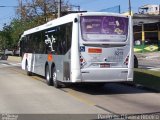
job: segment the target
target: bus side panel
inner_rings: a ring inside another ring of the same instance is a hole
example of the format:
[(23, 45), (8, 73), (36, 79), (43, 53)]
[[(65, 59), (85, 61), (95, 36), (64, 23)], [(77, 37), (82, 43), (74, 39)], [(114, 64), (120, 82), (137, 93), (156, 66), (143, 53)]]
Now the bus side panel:
[(71, 67), (70, 69), (71, 63), (71, 51), (70, 49), (64, 57), (63, 66), (63, 80), (69, 82), (70, 82), (71, 79), (70, 74), (71, 70), (70, 72)]
[(45, 64), (47, 60), (47, 54), (34, 54), (33, 57), (33, 64), (32, 65), (33, 69), (32, 70), (34, 71), (32, 72), (40, 75), (45, 76)]
[(26, 54), (24, 54), (22, 58), (21, 65), (21, 67), (24, 71), (25, 69), (26, 65), (25, 67), (26, 63)]
[(30, 53), (25, 53), (22, 59), (22, 69), (25, 70), (26, 70), (26, 64), (28, 64), (28, 71), (31, 71), (32, 73), (32, 56), (34, 56)]
[[(69, 55), (68, 54), (64, 56), (62, 55), (51, 55), (53, 56), (53, 60), (52, 61), (48, 61), (48, 55), (46, 54), (32, 54), (32, 56), (27, 59), (28, 61), (28, 63), (30, 67), (31, 72), (35, 73), (39, 75), (45, 76), (45, 66), (47, 62), (51, 73), (52, 65), (53, 64), (55, 64), (55, 66), (57, 74), (57, 80), (62, 81), (63, 83), (64, 77), (64, 60), (65, 62), (69, 60), (64, 58), (66, 57), (65, 56)], [(23, 61), (25, 62), (25, 58)], [(25, 69), (25, 65), (23, 68)]]
[(62, 81), (63, 81), (63, 56), (61, 55), (53, 55), (53, 64), (55, 64), (55, 68), (57, 73), (57, 80)]
[(69, 81), (70, 81), (70, 50), (64, 55), (53, 55), (53, 59), (52, 63), (56, 65), (55, 66), (57, 74), (57, 80), (60, 81), (64, 82)]

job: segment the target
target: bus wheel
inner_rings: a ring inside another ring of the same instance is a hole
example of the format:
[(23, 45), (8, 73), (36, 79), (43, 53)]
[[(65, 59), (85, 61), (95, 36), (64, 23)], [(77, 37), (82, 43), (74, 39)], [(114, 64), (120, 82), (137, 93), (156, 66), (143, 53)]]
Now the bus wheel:
[(33, 73), (29, 71), (28, 62), (26, 61), (25, 69), (28, 76), (31, 76), (32, 74)]
[(60, 88), (61, 87), (59, 81), (57, 80), (57, 76), (56, 69), (54, 68), (52, 68), (52, 77), (54, 84), (55, 89), (56, 88)]
[(47, 85), (52, 86), (53, 84), (53, 82), (50, 76), (49, 67), (47, 64), (45, 71), (45, 76)]
[(134, 54), (134, 68), (138, 68), (138, 60), (136, 56)]

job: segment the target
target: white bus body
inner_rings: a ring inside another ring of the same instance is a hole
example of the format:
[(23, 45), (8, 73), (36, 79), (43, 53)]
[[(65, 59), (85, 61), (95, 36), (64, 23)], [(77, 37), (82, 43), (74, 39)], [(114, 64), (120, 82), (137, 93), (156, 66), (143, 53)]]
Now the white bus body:
[(133, 64), (134, 60), (133, 49), (133, 40), (132, 21), (131, 17), (126, 16), (118, 14), (108, 13), (87, 12), (85, 13), (76, 13), (67, 15), (57, 19), (51, 21), (45, 24), (29, 30), (25, 31), (20, 40), (21, 42), (21, 52), (23, 57), (22, 62), (22, 69), (27, 70), (28, 74), (35, 73), (46, 77), (48, 85), (52, 85), (52, 81), (56, 87), (59, 86), (59, 81), (64, 83), (67, 82), (73, 83), (82, 82), (112, 82), (129, 81), (133, 81)]

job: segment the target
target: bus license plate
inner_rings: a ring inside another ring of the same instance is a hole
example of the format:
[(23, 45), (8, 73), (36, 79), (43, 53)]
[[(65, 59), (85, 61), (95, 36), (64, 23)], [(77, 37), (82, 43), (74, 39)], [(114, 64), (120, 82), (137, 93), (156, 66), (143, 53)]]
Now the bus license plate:
[(100, 68), (109, 68), (110, 66), (110, 64), (102, 63), (104, 64), (100, 64)]

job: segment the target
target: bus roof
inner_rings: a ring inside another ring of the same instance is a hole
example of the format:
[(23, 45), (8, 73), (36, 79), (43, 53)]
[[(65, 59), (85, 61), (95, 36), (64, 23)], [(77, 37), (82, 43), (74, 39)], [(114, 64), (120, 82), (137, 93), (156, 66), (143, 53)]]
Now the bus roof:
[(73, 20), (79, 16), (88, 15), (88, 16), (92, 15), (96, 15), (100, 16), (101, 14), (101, 16), (105, 15), (112, 16), (127, 17), (126, 15), (116, 13), (100, 12), (84, 12), (82, 13), (72, 13), (56, 19), (50, 21), (44, 24), (28, 30), (24, 31), (24, 32), (21, 37), (21, 38), (25, 36), (26, 35), (37, 32), (50, 28), (55, 26), (64, 24), (70, 22), (75, 21)]

